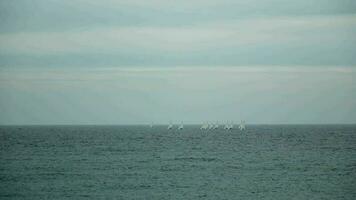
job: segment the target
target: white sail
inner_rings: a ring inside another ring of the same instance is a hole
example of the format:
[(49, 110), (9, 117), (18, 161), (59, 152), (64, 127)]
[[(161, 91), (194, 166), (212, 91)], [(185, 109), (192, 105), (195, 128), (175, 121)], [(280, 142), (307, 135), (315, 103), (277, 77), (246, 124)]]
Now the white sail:
[(206, 130), (208, 128), (208, 124), (204, 122), (200, 129), (202, 130)]
[(225, 123), (224, 128), (224, 129), (228, 129), (228, 123)]
[(214, 129), (218, 129), (219, 127), (219, 125), (217, 121), (215, 125), (214, 124)]
[(208, 125), (208, 129), (213, 129), (214, 127), (215, 126), (211, 123)]
[(184, 128), (182, 121), (180, 125), (178, 128), (180, 130)]
[(245, 121), (240, 120), (242, 121), (241, 122), (239, 126), (240, 131), (241, 130), (245, 130), (246, 129), (245, 126)]
[(170, 123), (167, 128), (168, 129), (172, 129), (173, 127), (172, 123), (170, 121)]
[(153, 127), (153, 123), (151, 123), (150, 126), (151, 129)]

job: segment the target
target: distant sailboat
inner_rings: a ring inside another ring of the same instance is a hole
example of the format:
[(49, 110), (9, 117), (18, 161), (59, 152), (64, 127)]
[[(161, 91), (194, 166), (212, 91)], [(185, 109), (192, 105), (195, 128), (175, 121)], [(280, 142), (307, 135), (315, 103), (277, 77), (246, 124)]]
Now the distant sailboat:
[(217, 121), (214, 126), (214, 129), (218, 129), (219, 127), (219, 125)]
[(240, 131), (241, 130), (245, 130), (246, 129), (245, 126), (245, 121), (241, 121), (241, 122), (239, 126)]
[(229, 128), (228, 122), (226, 122), (224, 126), (224, 129), (228, 130)]
[(233, 123), (234, 122), (226, 122), (225, 127), (224, 125), (224, 129), (228, 130), (232, 130), (234, 126)]
[(182, 121), (178, 128), (178, 130), (180, 130), (184, 128)]
[(173, 126), (171, 122), (170, 123), (167, 128), (169, 130), (173, 128)]
[(209, 130), (214, 128), (214, 124), (212, 123), (211, 122), (208, 126), (208, 128)]
[(202, 130), (206, 130), (208, 128), (208, 124), (204, 122), (201, 127), (200, 129)]
[(153, 123), (152, 122), (149, 126), (151, 129), (153, 127)]
[(231, 122), (229, 128), (231, 131), (234, 127), (234, 126), (233, 122)]

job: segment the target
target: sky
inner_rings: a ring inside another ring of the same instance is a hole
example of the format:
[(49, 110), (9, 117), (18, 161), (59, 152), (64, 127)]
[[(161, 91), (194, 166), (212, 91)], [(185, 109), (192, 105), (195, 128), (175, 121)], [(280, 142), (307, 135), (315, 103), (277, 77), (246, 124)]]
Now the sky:
[(157, 124), (180, 123), (224, 122), (246, 120), (246, 124), (299, 124), (356, 123), (356, 0), (304, 0), (296, 1), (274, 0), (183, 0), (179, 1), (161, 0), (103, 0), (99, 1), (79, 0), (0, 0), (0, 125), (23, 124), (147, 124), (152, 122)]

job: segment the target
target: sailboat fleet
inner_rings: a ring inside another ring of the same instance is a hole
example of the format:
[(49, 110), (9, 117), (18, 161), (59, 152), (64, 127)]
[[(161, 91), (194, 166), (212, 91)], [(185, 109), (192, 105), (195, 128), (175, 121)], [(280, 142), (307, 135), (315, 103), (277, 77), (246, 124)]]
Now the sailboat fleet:
[[(234, 129), (234, 124), (232, 121), (228, 122), (228, 121), (222, 126), (220, 126), (218, 122), (214, 123), (205, 122), (201, 125), (200, 130), (207, 130), (218, 129), (221, 127), (226, 130), (230, 130)], [(246, 130), (245, 121), (243, 120), (241, 120), (240, 125), (239, 123), (238, 129), (241, 130), (241, 131)], [(184, 126), (182, 121), (178, 126), (177, 129), (180, 130), (184, 129)], [(170, 130), (174, 128), (173, 124), (170, 122), (167, 128), (167, 130)], [(152, 129), (153, 125), (152, 122), (150, 126)]]

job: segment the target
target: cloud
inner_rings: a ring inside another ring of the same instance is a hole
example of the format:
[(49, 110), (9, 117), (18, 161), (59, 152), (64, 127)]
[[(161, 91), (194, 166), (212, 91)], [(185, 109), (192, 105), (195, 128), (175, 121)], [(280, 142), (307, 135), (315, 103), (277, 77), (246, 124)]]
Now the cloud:
[(354, 122), (356, 90), (354, 82), (356, 75), (355, 65), (356, 25), (355, 1), (345, 0), (304, 0), (292, 2), (281, 0), (252, 1), (224, 0), (185, 0), (179, 1), (157, 0), (107, 0), (99, 1), (77, 0), (20, 0), (16, 1), (0, 1), (0, 115), (0, 123), (6, 124), (111, 123), (143, 123), (152, 121), (165, 123), (168, 119), (196, 123), (206, 120), (218, 120), (245, 119), (250, 123), (297, 123)]
[(100, 29), (95, 29), (55, 32), (29, 32), (0, 34), (0, 53), (5, 54), (56, 54), (79, 53), (106, 53), (110, 54), (124, 52), (129, 53), (152, 52), (190, 53), (198, 51), (205, 51), (210, 49), (231, 48), (244, 48), (254, 45), (268, 45), (272, 44), (291, 45), (301, 45), (301, 43), (312, 43), (319, 44), (325, 42), (331, 43), (345, 40), (349, 40), (354, 43), (355, 39), (351, 36), (356, 33), (355, 24), (356, 26), (356, 15), (349, 15), (330, 17), (330, 16), (282, 18), (281, 17), (262, 19), (255, 19), (239, 20), (209, 23), (196, 26), (174, 27), (111, 27)]
[[(332, 75), (340, 77), (353, 77), (356, 73), (356, 68), (352, 66), (319, 67), (307, 66), (239, 66), (235, 67), (229, 66), (200, 67), (188, 66), (178, 66), (170, 68), (160, 67), (145, 67), (123, 67), (91, 68), (93, 69), (77, 68), (47, 69), (38, 68), (25, 70), (2, 69), (0, 75), (0, 82), (3, 87), (8, 83), (22, 83), (25, 85), (28, 83), (47, 83), (45, 85), (52, 83), (56, 84), (67, 83), (74, 85), (84, 85), (89, 82), (94, 83), (111, 83), (120, 82), (121, 85), (130, 85), (131, 81), (146, 82), (139, 87), (144, 87), (149, 84), (150, 80), (156, 80), (158, 84), (161, 81), (170, 81), (174, 80), (180, 86), (185, 85), (186, 89), (194, 87), (194, 83), (203, 83), (196, 88), (201, 88), (220, 85), (230, 81), (238, 83), (246, 83), (255, 81), (250, 77), (255, 77), (256, 83), (260, 83), (260, 78), (266, 77), (270, 74), (275, 76), (278, 75), (282, 79), (291, 75), (300, 77), (307, 76), (327, 76)], [(184, 79), (186, 81), (180, 82)]]

